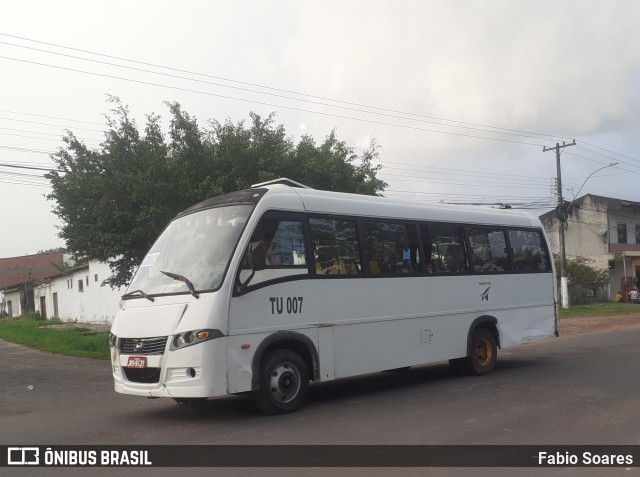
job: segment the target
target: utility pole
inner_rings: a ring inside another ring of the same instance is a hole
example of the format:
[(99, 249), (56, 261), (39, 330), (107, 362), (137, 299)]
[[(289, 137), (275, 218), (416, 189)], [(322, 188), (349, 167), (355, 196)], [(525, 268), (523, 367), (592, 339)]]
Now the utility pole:
[(563, 141), (562, 145), (556, 143), (555, 147), (543, 147), (543, 152), (555, 150), (556, 154), (557, 176), (557, 189), (558, 199), (557, 214), (559, 221), (559, 240), (560, 262), (561, 294), (561, 306), (565, 309), (569, 308), (569, 301), (566, 260), (565, 237), (565, 226), (568, 216), (568, 212), (564, 204), (562, 193), (560, 150), (563, 148), (577, 145), (574, 139), (572, 143), (567, 144)]

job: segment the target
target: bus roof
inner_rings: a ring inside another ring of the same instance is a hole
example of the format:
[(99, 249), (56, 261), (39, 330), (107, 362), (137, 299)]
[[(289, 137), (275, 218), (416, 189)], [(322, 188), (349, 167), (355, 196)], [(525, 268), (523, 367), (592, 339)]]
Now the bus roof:
[[(427, 220), (466, 223), (519, 226), (540, 226), (539, 219), (523, 211), (451, 204), (425, 203), (415, 200), (406, 200), (384, 197), (326, 191), (308, 188), (293, 187), (280, 183), (260, 186), (267, 191), (260, 201), (263, 207), (282, 209), (285, 203), (290, 204), (292, 210), (302, 210), (310, 212), (356, 216), (368, 216), (393, 219)], [(297, 195), (301, 202), (296, 204), (297, 200), (292, 201), (292, 195)]]

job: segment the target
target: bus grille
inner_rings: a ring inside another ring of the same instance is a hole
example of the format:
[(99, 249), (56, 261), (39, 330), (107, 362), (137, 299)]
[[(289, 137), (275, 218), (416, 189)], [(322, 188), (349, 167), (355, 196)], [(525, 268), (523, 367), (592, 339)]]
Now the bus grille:
[(160, 376), (160, 368), (144, 368), (140, 369), (136, 368), (122, 368), (126, 377), (128, 381), (132, 382), (141, 383), (158, 383)]
[(120, 353), (129, 355), (133, 354), (146, 355), (163, 355), (166, 347), (167, 337), (157, 337), (153, 338), (120, 338)]

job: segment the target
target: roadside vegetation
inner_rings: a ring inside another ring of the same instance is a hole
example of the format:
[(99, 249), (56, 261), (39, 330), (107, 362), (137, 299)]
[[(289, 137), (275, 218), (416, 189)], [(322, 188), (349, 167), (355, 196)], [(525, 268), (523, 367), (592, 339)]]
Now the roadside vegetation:
[(16, 318), (0, 318), (0, 339), (32, 348), (57, 354), (80, 357), (99, 359), (109, 359), (108, 332), (97, 332), (90, 329), (70, 323), (65, 323), (58, 320), (47, 320), (37, 319), (37, 315), (33, 314)]
[(597, 303), (586, 305), (576, 305), (566, 309), (560, 309), (560, 319), (570, 318), (587, 317), (610, 316), (633, 315), (640, 315), (640, 304), (620, 303), (608, 303)]

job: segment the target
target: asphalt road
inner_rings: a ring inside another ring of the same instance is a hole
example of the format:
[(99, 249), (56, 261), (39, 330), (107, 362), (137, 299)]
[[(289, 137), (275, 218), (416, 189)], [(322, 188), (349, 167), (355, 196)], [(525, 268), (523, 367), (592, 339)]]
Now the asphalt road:
[[(32, 350), (0, 341), (0, 445), (114, 444), (478, 444), (587, 445), (610, 444), (640, 444), (640, 328), (624, 330), (562, 337), (501, 351), (494, 374), (480, 378), (453, 375), (446, 363), (415, 368), (403, 373), (382, 373), (312, 386), (307, 406), (297, 413), (272, 417), (260, 415), (245, 397), (232, 397), (210, 401), (202, 415), (192, 415), (169, 400), (152, 400), (113, 393), (109, 362), (59, 356)], [(341, 469), (189, 469), (189, 475), (382, 475), (640, 475), (640, 467), (624, 469)], [(90, 469), (90, 475), (176, 475), (179, 469)], [(0, 469), (0, 475), (89, 475), (84, 469), (12, 469)]]

